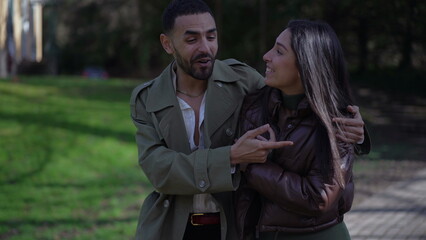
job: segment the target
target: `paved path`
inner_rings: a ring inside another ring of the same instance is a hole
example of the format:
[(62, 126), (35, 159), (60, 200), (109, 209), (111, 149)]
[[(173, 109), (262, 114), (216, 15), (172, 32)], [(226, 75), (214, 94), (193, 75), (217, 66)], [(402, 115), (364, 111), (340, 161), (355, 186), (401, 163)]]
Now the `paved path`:
[(349, 230), (352, 240), (426, 240), (426, 169), (423, 169), (413, 174), (412, 178), (394, 184), (382, 191), (353, 207), (351, 211), (345, 215), (345, 222)]

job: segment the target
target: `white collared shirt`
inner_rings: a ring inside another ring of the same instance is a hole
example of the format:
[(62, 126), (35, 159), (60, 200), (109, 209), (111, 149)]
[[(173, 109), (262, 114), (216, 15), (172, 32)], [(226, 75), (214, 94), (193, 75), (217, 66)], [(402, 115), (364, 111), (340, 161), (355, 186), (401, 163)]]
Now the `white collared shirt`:
[(192, 151), (194, 151), (198, 149), (204, 149), (204, 134), (203, 136), (204, 122), (205, 100), (205, 94), (200, 105), (199, 120), (198, 130), (199, 132), (199, 145), (197, 146), (194, 141), (195, 127), (195, 113), (188, 103), (187, 103), (182, 99), (178, 97), (177, 97), (183, 117), (185, 123), (186, 131), (188, 138), (191, 150)]
[[(204, 130), (205, 96), (207, 95), (204, 95), (200, 106), (198, 130), (199, 134), (199, 145), (197, 146), (194, 141), (195, 125), (195, 113), (193, 109), (181, 98), (177, 97), (185, 124), (188, 140), (192, 152), (198, 149), (204, 149)], [(213, 199), (212, 195), (207, 193), (201, 194), (195, 194), (193, 197), (193, 213), (205, 213), (218, 212), (220, 211)], [(176, 71), (172, 71), (172, 78), (175, 90), (176, 92), (176, 82), (177, 78), (175, 72)], [(175, 69), (175, 66), (172, 68)]]

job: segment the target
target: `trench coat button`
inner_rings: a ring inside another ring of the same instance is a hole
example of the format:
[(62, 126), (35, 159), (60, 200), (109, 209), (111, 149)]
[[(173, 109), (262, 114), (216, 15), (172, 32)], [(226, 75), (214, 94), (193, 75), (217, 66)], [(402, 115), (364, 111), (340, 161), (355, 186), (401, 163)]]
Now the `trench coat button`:
[(222, 83), (220, 82), (215, 83), (220, 87), (222, 87)]
[(202, 179), (199, 183), (199, 187), (202, 188), (204, 188), (206, 186), (206, 182), (203, 180)]
[(166, 199), (165, 201), (164, 199), (163, 206), (164, 208), (168, 208), (170, 204), (169, 202), (170, 201)]
[(233, 134), (233, 132), (231, 128), (227, 128), (229, 129), (226, 129), (226, 135), (228, 136), (232, 136)]

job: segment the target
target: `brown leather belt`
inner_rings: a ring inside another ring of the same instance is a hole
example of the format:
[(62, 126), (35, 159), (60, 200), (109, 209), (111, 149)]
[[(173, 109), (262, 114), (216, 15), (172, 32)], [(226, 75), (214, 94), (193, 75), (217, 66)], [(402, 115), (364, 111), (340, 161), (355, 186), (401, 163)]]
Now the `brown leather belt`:
[(189, 220), (190, 222), (193, 226), (212, 225), (220, 224), (220, 213), (193, 213), (195, 214), (190, 214)]

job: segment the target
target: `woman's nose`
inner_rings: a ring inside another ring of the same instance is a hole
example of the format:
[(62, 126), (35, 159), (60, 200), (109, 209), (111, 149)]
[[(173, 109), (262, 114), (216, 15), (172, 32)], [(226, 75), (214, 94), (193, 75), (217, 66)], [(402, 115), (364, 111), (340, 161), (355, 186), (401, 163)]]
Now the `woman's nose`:
[(269, 52), (271, 51), (266, 52), (263, 56), (263, 60), (266, 62), (268, 62), (270, 60), (269, 56)]

